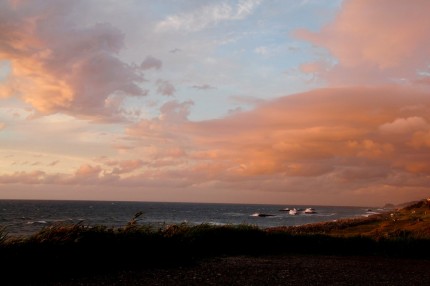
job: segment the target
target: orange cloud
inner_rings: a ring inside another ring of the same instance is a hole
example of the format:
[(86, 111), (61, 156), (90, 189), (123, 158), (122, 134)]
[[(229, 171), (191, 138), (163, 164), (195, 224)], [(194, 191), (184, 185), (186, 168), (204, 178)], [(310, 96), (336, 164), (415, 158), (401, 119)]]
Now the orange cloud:
[(424, 131), (419, 131), (414, 133), (410, 143), (413, 147), (421, 149), (422, 148), (430, 148), (430, 131), (428, 130)]
[[(427, 189), (430, 157), (428, 152), (430, 127), (427, 123), (430, 119), (430, 96), (418, 90), (387, 86), (376, 88), (341, 88), (323, 89), (301, 94), (287, 96), (262, 104), (253, 111), (238, 113), (222, 119), (199, 122), (191, 122), (184, 118), (165, 114), (162, 130), (141, 127), (161, 122), (159, 118), (145, 121), (130, 128), (127, 133), (134, 136), (136, 147), (142, 142), (155, 144), (160, 148), (174, 144), (179, 148), (189, 150), (181, 162), (164, 156), (166, 169), (161, 168), (151, 175), (151, 179), (162, 181), (174, 176), (182, 178), (181, 185), (198, 186), (216, 185), (223, 188), (291, 192), (327, 192), (328, 196), (356, 194), (355, 190), (371, 188), (373, 192), (396, 188), (420, 188), (422, 194)], [(169, 112), (178, 112), (178, 108), (170, 108)], [(146, 175), (142, 171), (141, 180)]]
[(23, 184), (39, 184), (45, 182), (46, 177), (46, 173), (42, 171), (33, 171), (31, 172), (16, 172), (12, 174), (8, 175), (1, 175), (0, 178), (0, 184), (14, 184), (18, 183)]
[(408, 133), (421, 130), (426, 130), (430, 129), (430, 125), (423, 118), (414, 116), (415, 117), (404, 118), (400, 118), (396, 119), (392, 122), (381, 125), (380, 128), (381, 131), (387, 133)]
[(45, 1), (42, 6), (39, 1), (25, 1), (11, 2), (7, 1), (1, 5), (0, 30), (0, 58), (9, 61), (11, 68), (10, 74), (0, 89), (0, 97), (13, 96), (20, 96), (42, 114), (50, 114), (61, 112), (92, 119), (109, 118), (117, 119), (122, 117), (121, 105), (124, 95), (139, 96), (147, 94), (138, 85), (143, 79), (138, 67), (122, 62), (117, 56), (124, 44), (124, 35), (109, 24), (99, 24), (84, 28), (73, 26), (70, 16), (73, 10), (82, 8), (78, 2), (71, 2)]
[(100, 166), (93, 166), (86, 164), (87, 165), (82, 165), (76, 172), (76, 176), (79, 177), (98, 177), (101, 171), (101, 170)]
[(113, 167), (112, 171), (110, 171), (114, 174), (124, 174), (132, 172), (139, 169), (145, 165), (146, 163), (143, 161), (139, 159), (134, 159), (136, 160), (118, 160), (120, 161), (114, 160), (105, 160), (104, 163), (102, 159), (102, 161), (106, 166)]
[(341, 88), (323, 89), (279, 98), (259, 105), (255, 110), (234, 114), (222, 119), (194, 122), (187, 120), (189, 103), (171, 102), (162, 107), (162, 116), (146, 120), (129, 127), (127, 134), (128, 149), (123, 149), (121, 155), (134, 159), (99, 159), (97, 165), (87, 164), (81, 166), (72, 174), (25, 173), (5, 175), (0, 178), (2, 183), (25, 182), (33, 184), (98, 185), (152, 189), (187, 189), (245, 191), (264, 191), (267, 196), (283, 194), (293, 197), (312, 198), (324, 193), (324, 198), (319, 198), (321, 202), (339, 202), (340, 198), (345, 202), (353, 203), (353, 198), (363, 202), (368, 195), (381, 199), (395, 193), (401, 199), (407, 198), (406, 189), (412, 199), (417, 195), (426, 196), (429, 190), (430, 160), (430, 95), (415, 89), (388, 86), (376, 88)]
[(366, 0), (349, 0), (343, 2), (341, 10), (334, 20), (317, 33), (304, 30), (297, 31), (297, 36), (327, 49), (338, 62), (333, 69), (326, 72), (322, 66), (319, 70), (330, 83), (342, 84), (349, 83), (364, 83), (387, 82), (404, 79), (413, 80), (418, 78), (417, 71), (427, 71), (430, 63), (430, 56), (428, 52), (430, 48), (430, 40), (428, 36), (430, 32), (430, 19), (427, 14), (430, 9), (430, 1), (422, 0), (414, 1), (412, 6), (410, 2), (383, 0), (378, 1)]

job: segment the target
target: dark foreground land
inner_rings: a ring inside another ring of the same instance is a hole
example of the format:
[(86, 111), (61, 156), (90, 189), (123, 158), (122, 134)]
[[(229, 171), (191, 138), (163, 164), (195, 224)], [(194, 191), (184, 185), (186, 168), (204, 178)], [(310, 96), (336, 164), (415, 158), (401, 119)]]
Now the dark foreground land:
[(123, 228), (115, 229), (79, 225), (50, 227), (28, 238), (8, 238), (3, 231), (0, 235), (0, 285), (294, 285), (298, 283), (308, 285), (430, 285), (430, 201), (424, 200), (411, 206), (388, 213), (365, 218), (293, 227), (262, 229), (246, 225), (239, 226), (175, 225), (157, 229), (138, 224), (136, 218)]
[[(356, 256), (288, 255), (255, 257), (245, 256), (235, 256), (211, 258), (192, 265), (169, 267), (146, 268), (117, 271), (92, 275), (73, 276), (68, 278), (60, 277), (42, 280), (36, 280), (29, 278), (19, 282), (23, 285), (101, 285), (249, 285), (398, 285), (430, 285), (430, 260), (403, 259), (382, 257)], [(18, 281), (12, 281), (10, 285), (16, 285)]]

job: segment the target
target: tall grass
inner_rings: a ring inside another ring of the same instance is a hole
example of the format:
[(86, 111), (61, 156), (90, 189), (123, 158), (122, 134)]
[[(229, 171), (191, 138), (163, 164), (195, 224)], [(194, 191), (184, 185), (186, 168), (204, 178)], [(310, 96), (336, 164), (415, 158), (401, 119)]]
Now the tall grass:
[(7, 228), (4, 226), (0, 226), (0, 245), (4, 243), (7, 240), (8, 236)]
[[(430, 258), (430, 236), (418, 237), (414, 231), (398, 227), (397, 223), (388, 215), (357, 220), (350, 220), (294, 227), (263, 229), (250, 225), (230, 225), (216, 226), (207, 224), (193, 225), (186, 224), (155, 226), (143, 223), (140, 219), (143, 213), (138, 213), (124, 227), (118, 228), (103, 226), (93, 226), (82, 224), (59, 224), (47, 227), (27, 238), (13, 239), (8, 238), (6, 228), (0, 228), (0, 269), (9, 274), (22, 271), (23, 266), (34, 275), (49, 268), (51, 275), (61, 275), (75, 271), (83, 272), (88, 271), (107, 271), (124, 267), (135, 267), (192, 263), (196, 259), (221, 255), (307, 254), (366, 255), (381, 255)], [(356, 232), (356, 229), (366, 229), (366, 235)], [(389, 233), (385, 227), (389, 224)], [(415, 224), (420, 226), (422, 221)]]
[[(398, 230), (387, 235), (376, 234), (372, 236), (362, 235), (330, 235), (329, 233), (333, 228), (332, 224), (312, 225), (308, 226), (270, 229), (263, 229), (250, 225), (233, 225), (215, 226), (207, 224), (194, 225), (182, 224), (159, 227), (144, 224), (130, 223), (121, 228), (114, 228), (103, 226), (90, 226), (82, 224), (67, 225), (61, 224), (51, 226), (25, 239), (4, 241), (0, 250), (13, 249), (19, 253), (21, 249), (25, 249), (24, 256), (31, 251), (43, 248), (46, 254), (52, 252), (57, 255), (57, 250), (67, 253), (68, 249), (72, 249), (72, 256), (76, 254), (84, 255), (88, 254), (103, 257), (133, 259), (137, 257), (142, 261), (147, 259), (149, 263), (154, 260), (190, 258), (204, 256), (240, 254), (310, 253), (337, 254), (383, 254), (417, 256), (430, 256), (430, 251), (424, 252), (415, 250), (415, 245), (430, 244), (430, 238), (417, 238), (411, 235), (409, 231), (403, 230)], [(391, 245), (397, 245), (400, 249), (409, 248), (411, 253), (399, 252)]]

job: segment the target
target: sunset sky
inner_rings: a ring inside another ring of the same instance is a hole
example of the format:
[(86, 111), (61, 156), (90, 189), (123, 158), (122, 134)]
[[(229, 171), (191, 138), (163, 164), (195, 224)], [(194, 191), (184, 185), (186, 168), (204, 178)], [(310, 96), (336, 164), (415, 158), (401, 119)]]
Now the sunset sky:
[(301, 0), (74, 0), (0, 0), (0, 199), (65, 199), (257, 203), (327, 205), (381, 205), (430, 197), (430, 2), (426, 0)]

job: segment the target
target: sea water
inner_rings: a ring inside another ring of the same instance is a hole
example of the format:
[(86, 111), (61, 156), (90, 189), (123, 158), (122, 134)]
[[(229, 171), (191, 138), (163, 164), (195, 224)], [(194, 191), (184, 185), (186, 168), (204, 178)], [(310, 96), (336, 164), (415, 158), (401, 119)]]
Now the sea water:
[[(224, 204), (204, 203), (176, 203), (154, 202), (119, 202), (85, 201), (37, 201), (15, 200), (0, 200), (0, 226), (4, 226), (10, 235), (29, 235), (52, 225), (62, 223), (71, 224), (82, 223), (86, 225), (103, 225), (111, 227), (119, 227), (124, 226), (139, 212), (144, 212), (137, 223), (142, 224), (147, 224), (158, 227), (168, 224), (175, 224), (186, 223), (193, 225), (204, 223), (218, 225), (233, 224), (249, 224), (264, 228), (278, 226), (289, 226), (335, 220), (343, 218), (351, 218), (369, 215), (370, 209), (363, 207), (327, 206), (281, 205)], [(285, 211), (279, 211), (288, 207), (300, 209), (311, 207), (316, 210), (317, 214), (307, 214), (299, 211), (299, 215), (291, 215)], [(266, 214), (271, 216), (261, 217), (256, 214)], [(384, 211), (378, 208), (377, 212)]]

